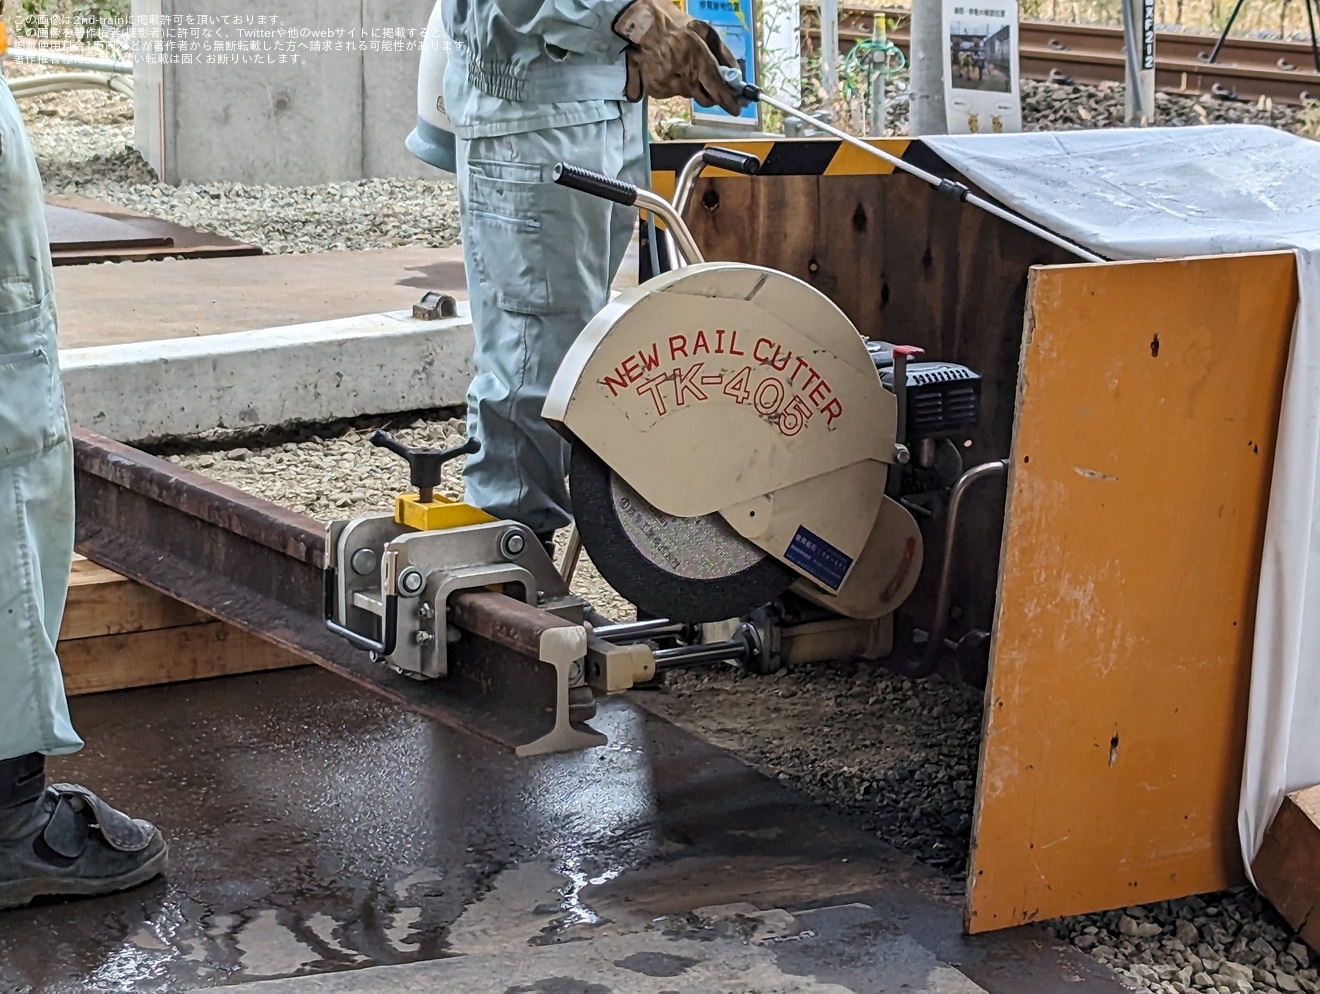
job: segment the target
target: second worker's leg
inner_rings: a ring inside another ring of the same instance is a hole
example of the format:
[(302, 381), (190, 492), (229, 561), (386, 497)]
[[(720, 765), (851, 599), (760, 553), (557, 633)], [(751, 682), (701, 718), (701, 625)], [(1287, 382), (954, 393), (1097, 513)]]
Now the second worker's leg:
[(551, 177), (554, 164), (564, 160), (617, 177), (625, 164), (622, 134), (617, 121), (613, 121), (470, 142), (464, 180), (465, 244), (475, 282), (469, 292), (481, 296), (479, 322), (474, 315), (476, 372), (468, 397), (468, 430), (481, 441), (482, 451), (468, 458), (464, 472), (466, 500), (493, 515), (520, 521), (543, 537), (572, 522), (567, 488), (568, 446), (541, 415), (547, 391), (569, 347), (588, 322), (606, 303), (616, 265), (612, 231), (617, 222), (614, 204), (556, 185)]

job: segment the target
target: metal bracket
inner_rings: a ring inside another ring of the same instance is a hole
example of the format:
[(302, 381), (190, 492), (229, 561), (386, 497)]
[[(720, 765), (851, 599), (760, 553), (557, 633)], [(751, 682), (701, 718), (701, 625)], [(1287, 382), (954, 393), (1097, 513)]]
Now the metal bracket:
[(434, 291), (427, 291), (419, 302), (413, 305), (412, 312), (413, 317), (420, 320), (436, 320), (456, 317), (457, 312), (456, 301), (454, 297)]
[(486, 567), (468, 567), (435, 572), (431, 578), (431, 583), (437, 583), (434, 594), (436, 637), (429, 654), (421, 654), (421, 672), (425, 677), (440, 678), (449, 674), (449, 641), (448, 622), (450, 615), (449, 602), (451, 597), (462, 592), (499, 586), (516, 588), (523, 591), (522, 602), (536, 606), (536, 585), (531, 573), (523, 568), (509, 563)]

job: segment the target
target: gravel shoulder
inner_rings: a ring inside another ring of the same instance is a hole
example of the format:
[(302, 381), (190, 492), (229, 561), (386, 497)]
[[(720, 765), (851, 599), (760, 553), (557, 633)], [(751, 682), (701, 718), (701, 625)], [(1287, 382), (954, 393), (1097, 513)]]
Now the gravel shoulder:
[[(292, 188), (224, 183), (162, 185), (134, 147), (132, 99), (107, 91), (74, 91), (19, 100), (47, 194), (73, 194), (102, 200), (166, 220), (259, 246), (268, 253), (294, 253), (391, 248), (405, 246), (450, 247), (460, 240), (455, 188), (451, 182), (383, 179)], [(33, 66), (5, 66), (11, 76), (35, 75)]]
[[(960, 891), (966, 864), (982, 706), (981, 694), (939, 679), (907, 681), (870, 664), (838, 663), (758, 678), (727, 668), (671, 674), (662, 689), (644, 694), (645, 705), (815, 798), (909, 854), (945, 872), (952, 892)], [(160, 185), (134, 150), (131, 100), (101, 92), (76, 92), (20, 101), (48, 191), (95, 197), (282, 253), (424, 245), (444, 248), (458, 242), (457, 208), (451, 183), (378, 180), (299, 188), (204, 184)], [(1136, 986), (1169, 994), (1320, 991), (1314, 958), (1275, 912), (1247, 890), (1055, 921), (1049, 927), (1098, 960), (1116, 967)], [(465, 427), (451, 411), (330, 426), (272, 440), (211, 433), (168, 459), (321, 520), (385, 509), (408, 481), (403, 461), (366, 443), (371, 427), (386, 427), (408, 445), (458, 445)], [(1029, 131), (1121, 126), (1123, 87), (1080, 87), (1025, 83), (1024, 114)], [(1256, 123), (1300, 133), (1320, 134), (1314, 110), (1159, 96), (1160, 124)], [(585, 556), (575, 586), (608, 616), (631, 617), (631, 607), (605, 584)], [(446, 467), (445, 490), (459, 496), (461, 460)], [(6, 67), (11, 76), (30, 72), (27, 67)]]

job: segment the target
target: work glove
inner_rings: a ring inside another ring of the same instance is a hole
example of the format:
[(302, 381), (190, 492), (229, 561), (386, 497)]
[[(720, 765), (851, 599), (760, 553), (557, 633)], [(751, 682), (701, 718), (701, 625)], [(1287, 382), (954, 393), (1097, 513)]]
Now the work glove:
[(614, 33), (629, 43), (626, 55), (627, 75), (625, 95), (630, 102), (638, 102), (645, 96), (657, 99), (676, 97), (689, 98), (706, 107), (717, 105), (733, 116), (740, 114), (742, 103), (739, 96), (721, 76), (720, 66), (737, 67), (737, 61), (711, 24), (690, 17), (671, 0), (635, 0), (620, 12), (613, 24)]

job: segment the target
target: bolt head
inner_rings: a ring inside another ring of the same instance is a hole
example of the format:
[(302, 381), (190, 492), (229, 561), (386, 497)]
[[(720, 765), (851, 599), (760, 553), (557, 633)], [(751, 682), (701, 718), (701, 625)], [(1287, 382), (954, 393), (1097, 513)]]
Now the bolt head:
[(355, 573), (362, 576), (370, 575), (377, 567), (377, 556), (373, 549), (366, 548), (359, 548), (352, 555), (350, 559), (350, 566)]
[(397, 585), (400, 592), (409, 596), (418, 594), (425, 585), (425, 576), (415, 567), (409, 567), (401, 572), (397, 580)]
[(519, 531), (511, 531), (504, 536), (502, 544), (505, 555), (511, 557), (515, 557), (521, 555), (525, 548), (526, 544), (524, 537)]

